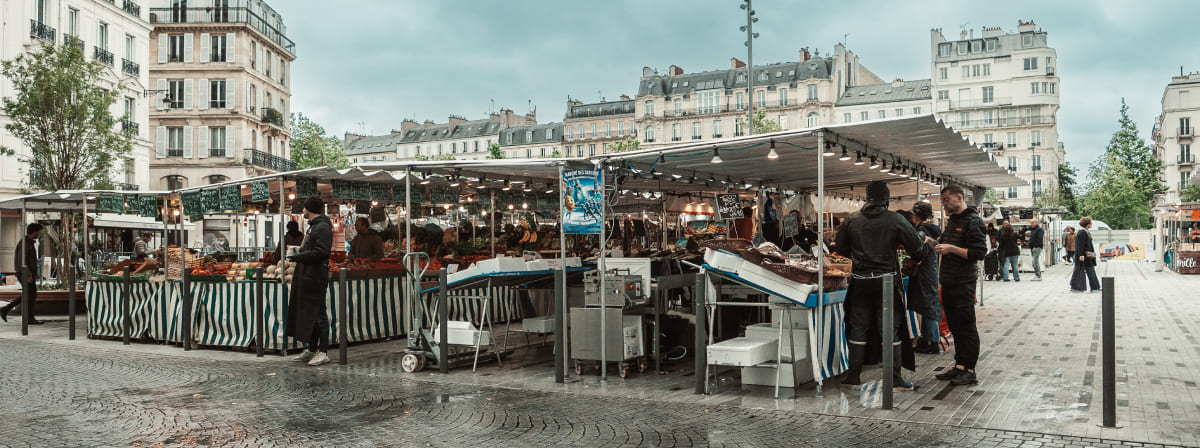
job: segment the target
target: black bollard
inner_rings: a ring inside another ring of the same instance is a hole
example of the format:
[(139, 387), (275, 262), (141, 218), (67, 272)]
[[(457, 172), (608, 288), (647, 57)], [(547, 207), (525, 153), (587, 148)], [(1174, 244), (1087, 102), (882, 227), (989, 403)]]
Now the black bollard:
[(438, 317), (439, 327), (441, 331), (439, 333), (439, 366), (440, 372), (444, 374), (448, 373), (448, 314), (447, 283), (447, 270), (444, 268), (439, 270), (439, 281), (438, 304), (439, 310)]
[(256, 271), (255, 320), (255, 325), (256, 337), (255, 341), (257, 357), (264, 357), (264, 352), (265, 331), (264, 324), (264, 287), (263, 272), (264, 268), (260, 267)]
[(124, 345), (130, 345), (131, 322), (130, 299), (131, 266), (125, 266), (123, 273), (122, 300), (121, 304), (122, 312), (122, 336)]
[(555, 383), (564, 383), (565, 379), (565, 367), (566, 369), (565, 354), (563, 344), (564, 325), (563, 318), (564, 298), (563, 289), (565, 282), (565, 272), (562, 268), (554, 270), (554, 294), (555, 324)]
[[(182, 311), (181, 324), (181, 337), (184, 350), (191, 351), (192, 310), (192, 297), (190, 288), (192, 268), (188, 267), (183, 269), (181, 288)], [(170, 280), (167, 280), (164, 286), (169, 289)]]
[(1102, 282), (1102, 354), (1103, 360), (1102, 364), (1103, 402), (1103, 426), (1111, 428), (1116, 427), (1116, 393), (1115, 388), (1116, 384), (1115, 367), (1115, 305), (1114, 277), (1103, 277)]
[(696, 276), (696, 286), (693, 292), (693, 309), (695, 313), (694, 354), (695, 394), (707, 394), (707, 377), (706, 372), (707, 368), (706, 349), (707, 327), (706, 294), (706, 273), (702, 272)]
[(348, 297), (347, 286), (347, 268), (342, 267), (339, 271), (339, 284), (338, 289), (339, 293), (337, 325), (338, 329), (339, 351), (339, 364), (346, 365), (348, 361), (347, 349), (348, 347), (347, 329), (348, 321), (348, 305), (347, 301)]
[(36, 288), (36, 279), (31, 282), (24, 282), (32, 276), (30, 268), (27, 266), (22, 268), (21, 280), (22, 284), (21, 301), (21, 313), (22, 317), (21, 332), (22, 336), (28, 336), (28, 324), (32, 316), (33, 304), (31, 300), (33, 288)]
[(882, 321), (881, 330), (883, 367), (882, 378), (882, 409), (889, 410), (893, 408), (893, 367), (898, 360), (894, 359), (893, 342), (895, 335), (893, 310), (894, 276), (888, 275), (882, 278)]
[(69, 340), (74, 340), (76, 337), (76, 292), (75, 287), (76, 283), (74, 266), (73, 265), (68, 268), (67, 276), (68, 278), (68, 292), (69, 336)]

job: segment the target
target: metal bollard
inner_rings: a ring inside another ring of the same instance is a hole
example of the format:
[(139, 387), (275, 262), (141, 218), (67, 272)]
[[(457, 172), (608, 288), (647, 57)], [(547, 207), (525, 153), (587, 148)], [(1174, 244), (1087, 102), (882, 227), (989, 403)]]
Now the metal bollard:
[(123, 272), (122, 303), (121, 301), (122, 315), (122, 336), (124, 345), (130, 345), (131, 322), (130, 299), (131, 266), (125, 266)]
[(898, 360), (894, 359), (893, 339), (895, 338), (894, 319), (893, 312), (894, 276), (889, 275), (882, 277), (882, 314), (881, 337), (883, 346), (882, 355), (883, 368), (882, 377), (882, 409), (889, 410), (893, 408), (893, 367)]
[(347, 301), (348, 297), (347, 286), (347, 268), (339, 268), (339, 283), (338, 290), (339, 294), (338, 307), (338, 315), (337, 320), (339, 347), (339, 364), (346, 365), (348, 362), (347, 347), (348, 349), (347, 331), (348, 315), (348, 305)]
[(696, 276), (696, 285), (693, 291), (693, 308), (695, 312), (694, 355), (695, 394), (707, 394), (707, 378), (706, 340), (707, 312), (705, 304), (706, 298), (706, 273), (702, 272)]
[(36, 287), (36, 279), (32, 282), (25, 282), (25, 280), (30, 278), (32, 275), (29, 267), (23, 267), (21, 280), (22, 284), (21, 301), (21, 313), (22, 315), (21, 336), (28, 336), (28, 324), (32, 316), (33, 303), (32, 302), (32, 289)]
[(256, 357), (264, 357), (265, 328), (264, 327), (264, 299), (265, 301), (264, 291), (263, 268), (259, 267), (256, 271), (255, 282), (256, 280), (255, 309), (255, 335)]
[(439, 371), (444, 374), (448, 373), (448, 325), (447, 270), (444, 268), (439, 270), (438, 309), (439, 341)]
[(1102, 282), (1102, 346), (1103, 426), (1111, 428), (1116, 427), (1116, 407), (1115, 344), (1115, 304), (1114, 277), (1103, 277)]
[(68, 269), (67, 275), (68, 279), (68, 302), (69, 340), (75, 340), (76, 336), (76, 295), (75, 287), (76, 283), (75, 274), (75, 268), (73, 264)]
[(563, 287), (565, 283), (565, 271), (561, 268), (554, 271), (554, 279), (555, 339), (555, 383), (564, 383), (566, 363), (562, 335), (564, 331), (563, 318), (564, 317), (563, 308), (564, 300)]
[[(182, 309), (181, 326), (181, 337), (184, 350), (191, 351), (192, 315), (192, 297), (190, 288), (192, 268), (188, 267), (183, 269), (181, 288)], [(169, 288), (169, 279), (165, 286)]]

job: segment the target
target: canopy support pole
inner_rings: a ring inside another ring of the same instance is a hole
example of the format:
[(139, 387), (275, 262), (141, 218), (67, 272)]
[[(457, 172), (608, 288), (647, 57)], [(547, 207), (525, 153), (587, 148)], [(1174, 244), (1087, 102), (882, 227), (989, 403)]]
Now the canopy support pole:
[[(278, 246), (280, 249), (280, 261), (283, 268), (279, 273), (280, 283), (280, 287), (276, 288), (277, 300), (277, 304), (283, 304), (285, 299), (284, 289), (291, 286), (286, 280), (286, 263), (287, 247), (285, 243), (286, 231), (286, 223), (285, 206), (287, 205), (286, 198), (286, 177), (281, 176), (279, 180), (279, 221)], [(284, 334), (282, 344), (280, 351), (281, 356), (287, 356), (288, 337)], [(260, 345), (264, 344), (264, 341), (256, 341)]]
[(563, 188), (563, 180), (564, 167), (561, 163), (558, 168), (559, 204), (558, 210), (559, 216), (560, 262), (560, 271), (555, 273), (556, 278), (561, 279), (555, 283), (559, 290), (557, 295), (560, 299), (555, 305), (558, 310), (555, 314), (558, 321), (555, 327), (556, 333), (556, 378), (560, 384), (569, 370), (567, 359), (570, 359), (566, 352), (568, 347), (567, 340), (567, 287), (566, 276), (567, 268), (566, 261), (567, 257), (565, 229), (565, 192)]
[(600, 327), (601, 381), (607, 381), (607, 353), (606, 334), (607, 320), (606, 283), (605, 279), (607, 274), (606, 267), (607, 247), (606, 243), (607, 207), (607, 199), (605, 168), (605, 162), (600, 162), (599, 167), (600, 183), (599, 187), (601, 203), (600, 226), (600, 255), (598, 261), (600, 288)]
[[(825, 328), (824, 315), (824, 290), (823, 286), (824, 274), (824, 255), (825, 221), (824, 217), (825, 205), (825, 189), (824, 178), (825, 170), (824, 159), (825, 131), (817, 131), (817, 147), (815, 154), (817, 159), (818, 175), (817, 184), (818, 188), (817, 197), (818, 237), (814, 255), (817, 257), (817, 293), (818, 297), (817, 310), (818, 328)], [(822, 385), (819, 379), (817, 390), (818, 397), (822, 394)], [(793, 376), (795, 373), (795, 363), (793, 359)], [(890, 393), (889, 389), (883, 393)]]

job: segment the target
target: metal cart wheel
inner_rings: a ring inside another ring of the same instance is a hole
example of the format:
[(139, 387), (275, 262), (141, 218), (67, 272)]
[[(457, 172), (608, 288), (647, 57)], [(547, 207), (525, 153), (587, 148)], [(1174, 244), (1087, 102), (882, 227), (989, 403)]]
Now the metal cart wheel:
[(403, 371), (407, 373), (411, 373), (419, 371), (423, 369), (425, 363), (424, 360), (424, 356), (421, 354), (409, 352), (404, 354), (401, 360), (401, 366)]
[(584, 371), (584, 364), (581, 360), (576, 360), (575, 363), (575, 371), (576, 375), (582, 375)]
[(643, 358), (638, 361), (638, 371), (639, 373), (643, 373), (647, 371), (649, 363), (648, 359), (644, 358)]
[(620, 378), (628, 378), (630, 370), (629, 366), (626, 362), (622, 362), (618, 365), (619, 369), (618, 373)]

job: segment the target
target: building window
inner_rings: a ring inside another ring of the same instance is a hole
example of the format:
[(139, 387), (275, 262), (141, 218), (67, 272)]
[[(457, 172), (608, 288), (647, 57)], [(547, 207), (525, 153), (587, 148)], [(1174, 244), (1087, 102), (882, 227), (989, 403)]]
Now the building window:
[(1015, 132), (1008, 132), (1006, 136), (1007, 140), (1006, 147), (1009, 148), (1013, 148), (1017, 147), (1018, 143), (1018, 134)]
[(1014, 199), (1018, 197), (1017, 192), (1017, 187), (1013, 186), (1009, 186), (1011, 187), (1008, 187), (1007, 196), (1008, 199)]
[(178, 175), (169, 175), (164, 178), (165, 180), (167, 190), (178, 190), (186, 187), (186, 178), (182, 176)]
[(568, 140), (572, 140), (573, 138), (573, 128), (569, 125), (565, 127), (566, 135), (566, 139)]
[(1041, 196), (1042, 191), (1043, 179), (1034, 179), (1031, 184), (1032, 186), (1032, 197), (1036, 198)]
[(506, 135), (506, 144), (507, 144), (511, 145), (513, 142), (513, 134), (512, 132), (508, 132)]
[(677, 99), (673, 100), (673, 112), (676, 116), (681, 114), (681, 101), (680, 99)]
[(1055, 82), (1051, 82), (1048, 84), (1048, 88), (1047, 93), (1050, 94), (1055, 94), (1056, 90)]
[(586, 137), (585, 131), (584, 124), (579, 124), (578, 127), (578, 135), (580, 139), (582, 139)]
[(938, 57), (947, 57), (951, 56), (952, 48), (952, 43), (942, 43), (938, 45)]
[(986, 133), (988, 134), (984, 134), (983, 139), (984, 145), (989, 148), (994, 145), (994, 135), (990, 133)]
[(766, 71), (760, 71), (758, 78), (758, 81), (762, 81), (764, 82), (768, 80), (768, 75)]
[(184, 107), (185, 84), (184, 80), (168, 80), (168, 89), (169, 91), (168, 96), (169, 102), (168, 107), (174, 109), (180, 109)]
[[(819, 126), (819, 117), (817, 113), (810, 113), (807, 117), (807, 127), (811, 128)], [(786, 116), (781, 116), (785, 119), (786, 119)], [(783, 127), (783, 123), (781, 123), (781, 127)]]
[(1030, 131), (1030, 143), (1031, 147), (1038, 147), (1042, 146), (1044, 135), (1044, 131)]
[(779, 106), (788, 106), (788, 89), (784, 88), (779, 90)]
[(1041, 92), (1040, 88), (1041, 84), (1042, 83), (1036, 82), (1032, 82), (1031, 85), (1031, 94), (1040, 94)]
[(1023, 33), (1022, 36), (1022, 47), (1029, 47), (1033, 45), (1033, 33)]
[(722, 125), (721, 120), (714, 120), (713, 125), (713, 138), (720, 138), (723, 136), (722, 131)]
[(597, 129), (597, 124), (592, 122), (591, 127), (591, 132), (590, 137), (594, 138), (598, 136)]
[(962, 68), (962, 78), (966, 79), (971, 77), (970, 65), (963, 65)]
[(548, 142), (549, 141), (554, 139), (554, 133), (553, 129), (546, 129), (545, 134), (545, 138)]
[[(73, 8), (69, 8), (68, 13), (68, 32), (71, 36), (78, 37), (78, 10)], [(39, 15), (41, 15), (40, 9), (44, 9), (44, 2), (40, 1), (38, 3), (39, 11)], [(41, 22), (40, 18), (38, 22)]]
[(701, 139), (701, 123), (698, 121), (692, 123), (692, 139), (696, 140), (697, 139)]
[(982, 102), (986, 104), (994, 102), (994, 86), (982, 87)]
[(250, 40), (250, 65), (251, 69), (256, 68), (257, 53), (258, 51), (257, 44), (254, 40)]
[(1036, 57), (1023, 58), (1024, 70), (1036, 70), (1038, 67), (1038, 58)]
[(605, 125), (605, 137), (607, 138), (611, 138), (612, 136), (612, 126), (611, 122), (606, 122)]
[(647, 126), (645, 132), (645, 142), (655, 142), (655, 130), (654, 126)]
[(1031, 158), (1031, 171), (1042, 171), (1042, 163), (1041, 165), (1042, 155), (1033, 155)]
[(989, 39), (985, 40), (985, 52), (995, 52), (997, 49), (998, 39)]
[(983, 42), (978, 40), (970, 41), (970, 53), (977, 53), (982, 52)]
[(184, 131), (183, 127), (167, 127), (167, 134), (168, 139), (167, 154), (168, 157), (182, 157), (184, 154)]
[(532, 158), (532, 150), (531, 148), (527, 148), (526, 151), (526, 157), (524, 158)]
[(985, 76), (990, 76), (990, 63), (984, 63), (986, 64), (982, 64), (982, 75)]
[(696, 101), (697, 113), (716, 113), (720, 112), (721, 104), (721, 98), (723, 94), (723, 91), (713, 90), (706, 90), (708, 91), (699, 92)]
[(990, 110), (985, 110), (987, 111), (983, 111), (983, 125), (992, 125), (994, 120), (994, 111)]
[(1007, 168), (1010, 172), (1014, 172), (1018, 171), (1019, 167), (1018, 157), (1014, 156), (1007, 156)]
[(900, 117), (903, 116), (903, 110), (902, 108), (898, 108), (894, 110), (894, 113), (896, 117)]
[(922, 108), (918, 106), (919, 107), (913, 107), (913, 114), (916, 115), (920, 115), (922, 112)]
[(818, 86), (815, 84), (811, 84), (807, 86), (808, 94), (807, 100), (812, 101), (819, 101), (818, 94)]
[(1190, 144), (1180, 144), (1180, 152), (1179, 163), (1192, 163), (1192, 159), (1190, 151)]
[(226, 108), (226, 80), (210, 80), (210, 108), (217, 108), (221, 109)]
[(970, 126), (970, 112), (959, 112), (959, 120), (960, 126), (965, 127)]
[(103, 50), (108, 50), (108, 24), (103, 22), (99, 22), (97, 30), (97, 41), (96, 46)]
[(652, 101), (646, 101), (645, 104), (645, 115), (651, 116), (655, 116), (654, 109), (654, 102)]
[(765, 108), (766, 106), (766, 102), (765, 91), (761, 90), (757, 92), (757, 101), (758, 105), (757, 107), (761, 108)]
[(227, 152), (226, 144), (227, 140), (227, 127), (209, 127), (209, 157), (227, 157)]
[(589, 156), (595, 156), (596, 154), (596, 144), (592, 143), (594, 144), (589, 144)]
[(625, 132), (624, 129), (624, 122), (617, 122), (617, 135), (620, 136), (624, 136)]
[(937, 99), (940, 100), (948, 100), (949, 98), (949, 91), (947, 90), (939, 90), (937, 94)]
[(948, 68), (944, 67), (940, 68), (939, 69), (939, 79), (944, 80), (948, 79)]
[(126, 184), (136, 184), (136, 172), (135, 163), (132, 158), (125, 158), (124, 161), (124, 176)]
[(884, 110), (878, 110), (877, 113), (877, 117), (878, 119), (882, 119), (886, 118), (886, 111)]
[(525, 137), (526, 143), (530, 143), (534, 141), (533, 134), (534, 134), (532, 130), (527, 130), (526, 133)]
[(737, 92), (735, 95), (736, 106), (737, 110), (745, 110), (745, 96), (743, 92)]
[(184, 56), (184, 35), (180, 34), (172, 34), (168, 36), (168, 62), (183, 62)]
[(457, 148), (457, 144), (456, 142), (452, 142), (452, 154), (456, 154), (458, 153)]
[(844, 113), (843, 116), (843, 122), (846, 123), (850, 123), (852, 120), (852, 114), (850, 113)]
[(870, 119), (869, 116), (869, 112), (867, 111), (861, 111), (860, 114), (860, 121), (867, 121)]
[(227, 36), (224, 34), (214, 34), (210, 36), (211, 41), (210, 60), (212, 62), (226, 62), (226, 54)]
[(633, 120), (628, 121), (628, 128), (631, 135), (636, 135), (636, 127)]
[(1178, 189), (1181, 191), (1187, 188), (1190, 181), (1190, 172), (1184, 171), (1180, 171), (1180, 181)]
[(679, 141), (681, 140), (680, 129), (680, 125), (679, 123), (676, 123), (672, 124), (672, 141)]

